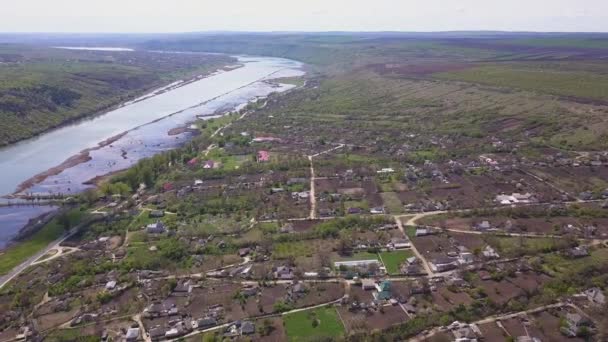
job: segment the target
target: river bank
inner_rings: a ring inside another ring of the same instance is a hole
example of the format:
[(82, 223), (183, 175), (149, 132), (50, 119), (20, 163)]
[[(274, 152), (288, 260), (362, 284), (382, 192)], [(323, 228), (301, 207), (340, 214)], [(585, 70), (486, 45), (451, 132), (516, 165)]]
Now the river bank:
[[(242, 107), (249, 102), (276, 92), (281, 92), (291, 89), (293, 85), (280, 84), (269, 80), (277, 78), (302, 74), (300, 63), (272, 58), (237, 57), (240, 64), (193, 82), (168, 85), (160, 89), (152, 96), (147, 96), (131, 101), (115, 111), (107, 113), (98, 118), (50, 133), (34, 141), (36, 145), (17, 148), (12, 155), (0, 150), (0, 169), (8, 166), (12, 157), (11, 167), (17, 165), (26, 171), (15, 170), (8, 176), (14, 179), (23, 178), (24, 173), (31, 172), (29, 166), (40, 169), (40, 160), (50, 166), (14, 184), (12, 195), (26, 194), (41, 195), (74, 194), (91, 187), (99, 180), (128, 168), (141, 159), (185, 144), (196, 132), (188, 126), (196, 120), (211, 118)], [(0, 223), (7, 236), (14, 236), (21, 227), (3, 224), (3, 216), (0, 212)], [(89, 144), (101, 129), (105, 133), (115, 133), (98, 140), (90, 146), (74, 152), (75, 146)], [(69, 154), (64, 160), (51, 165), (58, 157), (48, 158), (49, 153)], [(5, 183), (0, 188), (10, 188), (9, 180), (4, 179)], [(45, 143), (50, 140), (51, 148)], [(30, 219), (33, 214), (25, 213)], [(2, 158), (2, 151), (8, 158)]]

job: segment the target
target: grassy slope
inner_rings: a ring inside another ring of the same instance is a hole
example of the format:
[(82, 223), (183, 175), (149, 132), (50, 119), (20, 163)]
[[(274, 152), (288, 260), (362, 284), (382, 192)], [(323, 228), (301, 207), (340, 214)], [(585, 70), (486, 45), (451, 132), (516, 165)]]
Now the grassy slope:
[[(35, 254), (44, 248), (50, 243), (60, 237), (64, 233), (64, 229), (55, 218), (28, 239), (13, 246), (4, 251), (0, 255), (0, 274), (4, 274), (11, 270), (14, 267)], [(69, 214), (72, 226), (81, 220), (82, 212), (76, 210), (72, 210)]]
[(65, 51), (50, 49), (0, 45), (0, 62), (3, 56), (14, 56), (8, 62), (0, 64), (0, 146), (27, 138), (70, 120), (95, 113), (139, 95), (148, 90), (190, 75), (202, 73), (213, 70), (229, 62), (228, 58), (218, 56), (168, 60), (168, 56), (142, 52), (134, 53), (132, 60), (124, 53), (98, 53)]
[[(344, 327), (341, 322), (335, 308), (321, 308), (319, 309), (302, 311), (284, 316), (284, 324), (289, 341), (303, 341), (321, 337), (337, 337), (343, 335), (345, 331)], [(319, 322), (318, 327), (313, 327), (313, 321), (311, 313), (314, 313)]]

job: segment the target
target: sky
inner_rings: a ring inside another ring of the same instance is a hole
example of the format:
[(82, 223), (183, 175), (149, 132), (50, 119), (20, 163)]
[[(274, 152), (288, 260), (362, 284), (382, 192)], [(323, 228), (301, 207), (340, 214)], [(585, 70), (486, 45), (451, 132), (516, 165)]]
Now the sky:
[(124, 32), (143, 33), (213, 31), (442, 31), (478, 30), (565, 32), (608, 32), (608, 0), (367, 0), (138, 0), (0, 0), (0, 32)]

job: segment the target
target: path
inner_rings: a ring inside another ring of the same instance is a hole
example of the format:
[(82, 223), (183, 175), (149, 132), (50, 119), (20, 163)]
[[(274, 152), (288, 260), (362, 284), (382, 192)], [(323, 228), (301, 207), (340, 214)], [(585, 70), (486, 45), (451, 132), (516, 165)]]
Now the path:
[[(428, 263), (428, 262), (417, 249), (414, 243), (411, 243), (411, 249), (419, 260), (421, 260), (423, 266), (425, 270), (429, 277), (433, 277), (434, 273), (431, 269)], [(394, 218), (397, 225), (399, 229), (406, 238), (408, 236), (407, 235), (404, 228), (400, 218), (399, 216), (395, 216)], [(408, 220), (409, 224), (410, 220)]]
[(20, 274), (26, 269), (33, 264), (39, 259), (45, 255), (53, 249), (58, 249), (59, 245), (74, 234), (75, 234), (78, 229), (79, 228), (75, 227), (71, 231), (59, 238), (52, 242), (44, 248), (20, 264), (14, 267), (11, 271), (4, 275), (0, 277), (0, 289), (1, 289), (12, 280)]
[(321, 155), (329, 153), (333, 151), (341, 148), (345, 146), (344, 144), (338, 144), (337, 146), (327, 150), (319, 152), (315, 154), (307, 156), (310, 164), (310, 192), (309, 196), (310, 200), (310, 213), (308, 219), (317, 219), (316, 211), (317, 213), (316, 206), (317, 208), (316, 197), (316, 193), (315, 182), (317, 179), (315, 175), (314, 167), (313, 158), (317, 157)]

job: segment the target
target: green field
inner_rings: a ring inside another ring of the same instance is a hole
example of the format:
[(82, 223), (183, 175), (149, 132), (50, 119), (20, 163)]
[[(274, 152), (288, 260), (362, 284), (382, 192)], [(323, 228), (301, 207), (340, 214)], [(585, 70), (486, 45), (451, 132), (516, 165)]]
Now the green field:
[(374, 253), (362, 252), (358, 252), (356, 253), (355, 253), (350, 256), (346, 256), (340, 257), (338, 261), (350, 261), (363, 260), (367, 260), (378, 259), (378, 254)]
[(313, 248), (309, 242), (304, 241), (302, 242), (288, 242), (275, 244), (273, 248), (273, 257), (276, 259), (284, 259), (290, 257), (311, 256), (313, 252)]
[(400, 274), (400, 265), (404, 263), (406, 259), (413, 256), (412, 252), (408, 250), (398, 250), (400, 251), (386, 252), (381, 252), (380, 255), (381, 260), (384, 264), (388, 273), (392, 275)]
[[(54, 219), (37, 232), (30, 238), (11, 247), (4, 251), (0, 256), (0, 274), (5, 274), (11, 270), (11, 269), (43, 249), (52, 242), (60, 237), (65, 231), (63, 226), (55, 219)], [(74, 225), (78, 223), (82, 216), (82, 212), (78, 210), (72, 210), (69, 214), (71, 224)]]
[[(399, 214), (403, 212), (403, 205), (396, 192), (383, 192), (379, 194), (381, 195), (384, 206), (388, 209), (388, 213), (393, 214)], [(392, 187), (392, 184), (389, 185)]]
[(608, 97), (608, 75), (599, 73), (564, 69), (560, 65), (523, 63), (525, 64), (491, 65), (476, 67), (459, 71), (434, 74), (439, 78), (507, 87), (513, 87), (531, 91), (567, 96), (604, 100)]
[[(324, 307), (319, 309), (302, 311), (296, 313), (285, 315), (284, 320), (285, 329), (289, 341), (307, 341), (322, 337), (337, 337), (342, 336), (345, 332), (344, 326), (341, 322), (337, 312), (335, 308)], [(313, 323), (316, 319), (317, 327)]]

